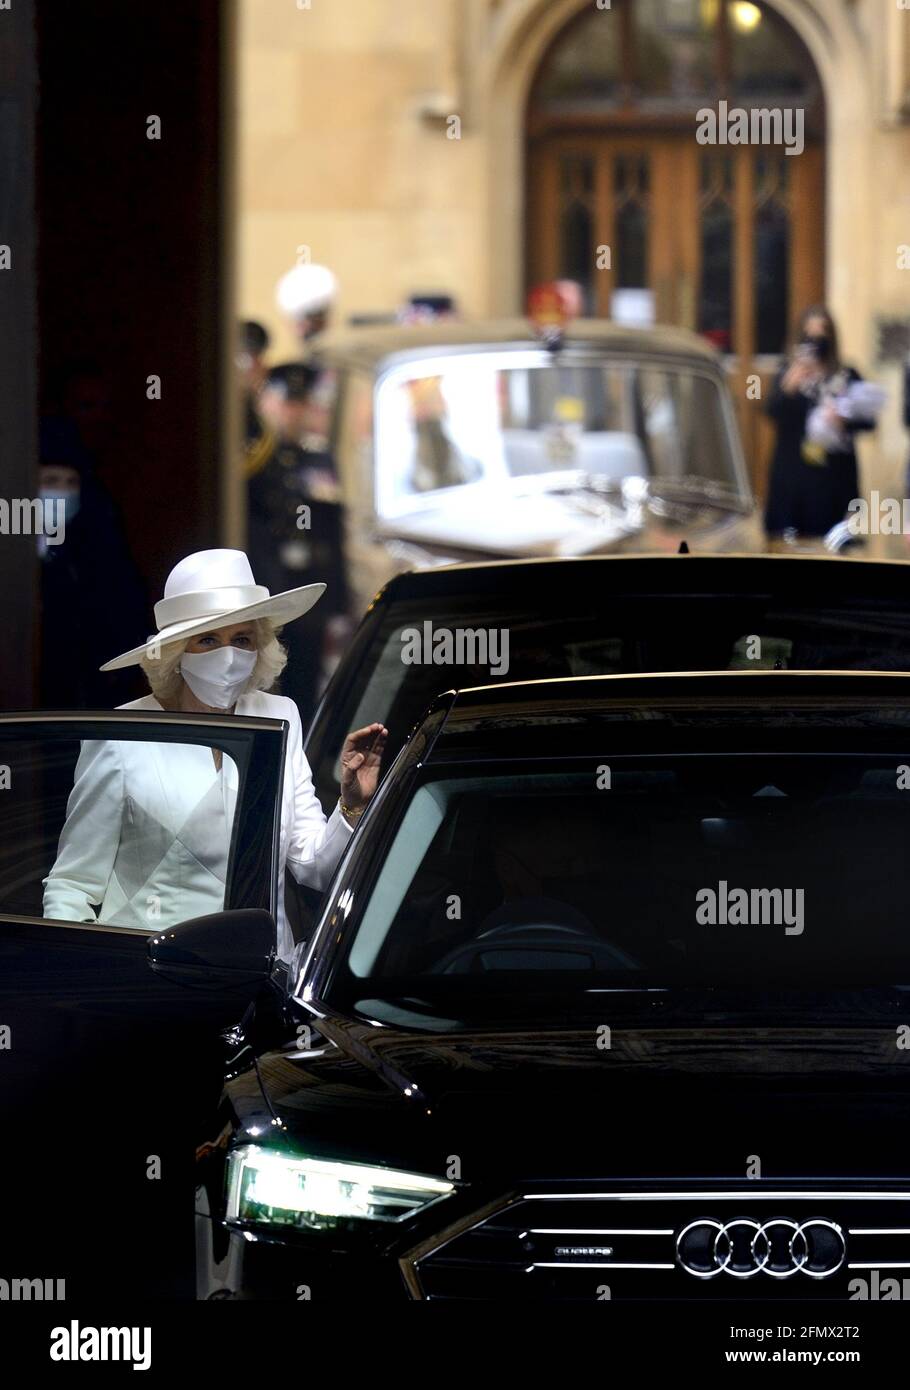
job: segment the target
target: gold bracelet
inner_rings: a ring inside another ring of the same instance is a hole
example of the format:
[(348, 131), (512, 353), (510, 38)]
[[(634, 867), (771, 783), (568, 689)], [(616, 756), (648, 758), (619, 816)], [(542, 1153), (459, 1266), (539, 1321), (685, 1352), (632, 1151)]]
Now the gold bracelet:
[(344, 818), (350, 823), (349, 817), (353, 817), (356, 821), (362, 815), (365, 808), (363, 807), (356, 809), (346, 806), (341, 796), (339, 798), (339, 807)]

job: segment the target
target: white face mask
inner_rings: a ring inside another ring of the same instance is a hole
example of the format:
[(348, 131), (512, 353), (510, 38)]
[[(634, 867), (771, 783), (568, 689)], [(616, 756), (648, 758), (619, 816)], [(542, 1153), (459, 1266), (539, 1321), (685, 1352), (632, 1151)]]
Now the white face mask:
[(181, 671), (190, 689), (204, 704), (221, 709), (231, 708), (243, 690), (256, 664), (258, 652), (245, 650), (231, 645), (200, 653), (184, 653), (181, 659)]

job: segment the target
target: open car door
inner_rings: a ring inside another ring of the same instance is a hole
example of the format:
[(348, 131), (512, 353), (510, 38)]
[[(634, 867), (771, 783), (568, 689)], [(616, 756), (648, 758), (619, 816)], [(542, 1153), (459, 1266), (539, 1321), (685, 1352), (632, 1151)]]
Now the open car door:
[[(287, 726), (283, 721), (123, 710), (106, 713), (0, 715), (0, 1190), (3, 1195), (3, 1278), (43, 1281), (43, 1296), (78, 1299), (115, 1294), (124, 1300), (194, 1296), (194, 1145), (222, 1090), (225, 1031), (238, 1022), (267, 979), (273, 961), (278, 821)], [(222, 931), (238, 942), (238, 965), (193, 990), (150, 967), (148, 940), (199, 917), (204, 931)], [(249, 971), (249, 942), (259, 950), (261, 971)]]

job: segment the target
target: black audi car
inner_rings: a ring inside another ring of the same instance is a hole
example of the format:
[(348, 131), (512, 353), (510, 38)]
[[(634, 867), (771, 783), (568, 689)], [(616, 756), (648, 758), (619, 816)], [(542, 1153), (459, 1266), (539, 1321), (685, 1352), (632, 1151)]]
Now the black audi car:
[(197, 1263), (200, 1298), (543, 1300), (863, 1299), (874, 1282), (910, 1271), (910, 1177), (905, 1138), (910, 1092), (910, 963), (906, 945), (910, 863), (910, 676), (769, 672), (576, 678), (477, 688), (441, 696), (396, 759), (341, 866), (316, 929), (289, 971), (272, 968), (251, 923), (245, 962), (240, 943), (179, 928), (151, 943), (154, 969), (211, 985), (231, 963), (261, 985), (241, 1024), (225, 1035), (227, 1078), (217, 1120), (199, 1148)]

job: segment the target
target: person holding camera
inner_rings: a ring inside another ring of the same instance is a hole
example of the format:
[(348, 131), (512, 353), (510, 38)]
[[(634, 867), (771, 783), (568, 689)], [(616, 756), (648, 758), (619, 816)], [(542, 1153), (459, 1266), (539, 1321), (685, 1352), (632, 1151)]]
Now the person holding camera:
[(845, 517), (849, 503), (859, 495), (858, 469), (853, 437), (857, 431), (872, 429), (881, 403), (879, 389), (863, 382), (857, 370), (841, 363), (836, 329), (831, 314), (824, 306), (812, 306), (801, 316), (797, 344), (777, 377), (766, 411), (776, 421), (777, 433), (765, 513), (765, 528), (769, 537), (822, 536)]

